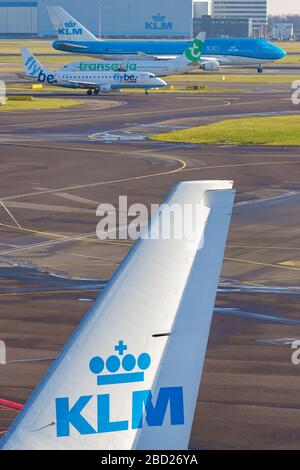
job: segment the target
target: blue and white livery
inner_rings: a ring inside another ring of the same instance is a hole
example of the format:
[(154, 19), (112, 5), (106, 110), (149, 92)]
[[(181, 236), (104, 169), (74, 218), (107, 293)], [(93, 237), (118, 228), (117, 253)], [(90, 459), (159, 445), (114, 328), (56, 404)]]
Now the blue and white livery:
[[(2, 449), (136, 449), (184, 449), (188, 448), (219, 278), (235, 194), (230, 181), (193, 181), (180, 183), (173, 189), (160, 209), (153, 217), (143, 236), (138, 240), (118, 269), (106, 289), (98, 298), (5, 435), (1, 442)], [(161, 224), (175, 208), (183, 211), (187, 208), (192, 208), (193, 217), (181, 219), (170, 217), (171, 235), (168, 239), (150, 235), (160, 233)], [(183, 219), (184, 237), (173, 236), (182, 226)]]
[[(54, 49), (72, 53), (78, 53), (105, 59), (120, 60), (125, 58), (146, 59), (174, 58), (183, 54), (186, 49), (191, 45), (191, 41), (175, 40), (103, 40), (96, 37), (61, 7), (51, 6), (47, 8), (58, 38), (53, 44)], [(249, 38), (239, 39), (218, 38), (214, 39), (209, 38), (205, 42), (201, 61), (203, 70), (216, 70), (221, 66), (242, 66), (253, 65), (258, 67), (258, 71), (262, 73), (262, 64), (275, 61), (285, 58), (286, 53), (279, 47), (266, 40)]]
[(35, 56), (26, 48), (22, 48), (21, 53), (25, 70), (25, 77), (42, 84), (77, 89), (86, 89), (88, 94), (108, 93), (115, 90), (139, 88), (144, 89), (147, 95), (149, 89), (156, 89), (167, 86), (167, 83), (153, 74), (145, 72), (108, 71), (110, 72), (90, 70), (66, 70), (62, 69), (57, 72), (52, 72), (42, 66)]

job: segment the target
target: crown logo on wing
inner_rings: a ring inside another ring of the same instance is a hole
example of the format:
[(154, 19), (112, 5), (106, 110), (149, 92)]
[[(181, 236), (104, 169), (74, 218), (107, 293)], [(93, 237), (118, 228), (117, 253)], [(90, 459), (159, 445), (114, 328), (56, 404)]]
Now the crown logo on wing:
[(76, 22), (74, 22), (71, 20), (67, 22), (65, 22), (65, 27), (68, 28), (72, 28), (76, 27)]
[(120, 340), (114, 348), (118, 355), (114, 354), (109, 356), (106, 360), (99, 356), (96, 356), (91, 359), (89, 366), (91, 372), (97, 375), (97, 385), (126, 384), (124, 383), (144, 382), (144, 371), (150, 367), (151, 362), (151, 358), (149, 354), (144, 352), (137, 357), (131, 354), (124, 354), (128, 349), (123, 340)]
[(165, 15), (161, 15), (159, 12), (158, 14), (153, 16), (153, 20), (156, 22), (162, 22), (164, 21), (166, 17)]

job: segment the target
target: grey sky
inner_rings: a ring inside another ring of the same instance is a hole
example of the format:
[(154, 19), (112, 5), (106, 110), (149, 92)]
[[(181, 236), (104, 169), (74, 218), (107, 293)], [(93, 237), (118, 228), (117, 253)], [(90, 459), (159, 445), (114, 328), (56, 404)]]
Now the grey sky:
[(298, 0), (269, 0), (269, 13), (272, 14), (282, 14), (295, 13), (300, 14), (300, 1)]

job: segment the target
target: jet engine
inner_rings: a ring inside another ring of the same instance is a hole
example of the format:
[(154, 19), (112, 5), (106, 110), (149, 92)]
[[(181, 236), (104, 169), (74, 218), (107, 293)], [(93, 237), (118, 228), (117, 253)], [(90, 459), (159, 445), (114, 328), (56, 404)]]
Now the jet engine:
[(215, 61), (209, 61), (202, 63), (200, 66), (201, 69), (205, 71), (215, 71), (219, 70), (220, 66), (219, 62)]
[(108, 93), (111, 92), (111, 85), (105, 84), (104, 85), (100, 85), (100, 92), (104, 93)]

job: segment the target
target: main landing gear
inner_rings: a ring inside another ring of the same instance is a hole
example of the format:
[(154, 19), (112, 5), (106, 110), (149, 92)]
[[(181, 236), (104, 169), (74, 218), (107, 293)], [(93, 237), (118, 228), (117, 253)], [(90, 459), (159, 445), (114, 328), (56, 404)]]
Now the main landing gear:
[(145, 94), (146, 96), (149, 95), (149, 92), (146, 88), (145, 90)]
[(87, 95), (91, 96), (91, 95), (95, 94), (93, 95), (99, 95), (100, 90), (99, 89), (95, 89), (93, 90), (89, 89), (88, 91), (87, 89)]
[(260, 64), (257, 70), (257, 72), (261, 74), (262, 72), (263, 74), (263, 68)]

